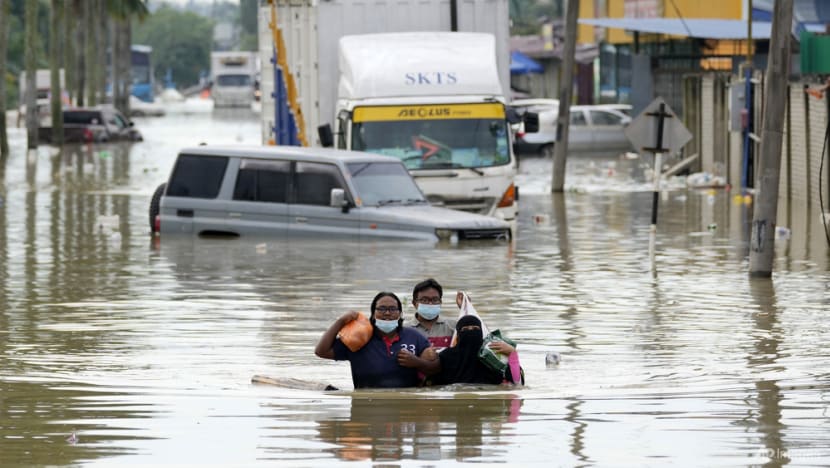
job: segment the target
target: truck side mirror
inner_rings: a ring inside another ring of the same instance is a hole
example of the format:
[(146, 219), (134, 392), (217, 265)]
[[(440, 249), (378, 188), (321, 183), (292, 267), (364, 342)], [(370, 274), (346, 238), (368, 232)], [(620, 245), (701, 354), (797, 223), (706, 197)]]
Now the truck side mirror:
[(522, 120), (524, 124), (524, 133), (535, 133), (539, 131), (539, 120), (538, 113), (532, 112), (525, 112), (522, 117)]
[(318, 126), (318, 136), (320, 140), (321, 145), (328, 148), (333, 147), (334, 143), (334, 139), (332, 130), (330, 124), (326, 124)]
[(332, 188), (330, 194), (330, 206), (333, 207), (342, 209), (343, 213), (348, 213), (349, 209), (349, 203), (345, 195), (345, 190), (341, 188)]

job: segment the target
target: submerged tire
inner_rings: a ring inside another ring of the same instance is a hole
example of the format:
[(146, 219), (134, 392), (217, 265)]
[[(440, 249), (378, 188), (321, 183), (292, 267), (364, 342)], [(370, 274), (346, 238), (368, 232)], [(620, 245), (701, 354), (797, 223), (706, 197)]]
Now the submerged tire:
[(540, 155), (541, 156), (547, 158), (552, 158), (554, 155), (554, 145), (552, 142), (541, 147), (539, 151)]
[(160, 211), (160, 201), (161, 197), (165, 191), (166, 187), (166, 183), (161, 183), (156, 189), (151, 199), (149, 210), (149, 221), (151, 233), (155, 234), (157, 233), (155, 220), (157, 215), (159, 215)]

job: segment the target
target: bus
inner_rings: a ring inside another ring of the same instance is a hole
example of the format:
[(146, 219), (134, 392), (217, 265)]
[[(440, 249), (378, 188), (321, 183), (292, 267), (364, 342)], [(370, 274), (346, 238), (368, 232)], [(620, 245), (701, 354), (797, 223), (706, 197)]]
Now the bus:
[(152, 103), (154, 100), (154, 77), (152, 63), (151, 59), (152, 47), (147, 45), (139, 45), (135, 44), (131, 46), (131, 74), (132, 82), (131, 91), (132, 95), (145, 102)]

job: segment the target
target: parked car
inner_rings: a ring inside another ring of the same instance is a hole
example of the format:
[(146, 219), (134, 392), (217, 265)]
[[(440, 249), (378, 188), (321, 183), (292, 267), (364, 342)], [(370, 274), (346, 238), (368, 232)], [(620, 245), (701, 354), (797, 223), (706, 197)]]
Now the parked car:
[(632, 113), (632, 105), (628, 104), (603, 104), (594, 106), (600, 109), (609, 109), (618, 111), (624, 114), (629, 117), (633, 118)]
[[(71, 143), (110, 142), (121, 141), (139, 141), (143, 139), (141, 134), (134, 126), (133, 122), (124, 117), (118, 110), (110, 106), (101, 106), (86, 108), (72, 108), (63, 110), (64, 143)], [(39, 139), (43, 142), (52, 143), (54, 138), (51, 127), (40, 127), (38, 131)]]
[(510, 224), (497, 218), (431, 206), (401, 161), (393, 157), (357, 152), (317, 148), (287, 147), (201, 146), (180, 150), (168, 181), (157, 188), (151, 200), (149, 213), (152, 232), (164, 236), (172, 234), (244, 236), (288, 236), (369, 239), (387, 238), (396, 239), (463, 241), (477, 239), (510, 239)]
[[(580, 152), (603, 153), (631, 151), (633, 147), (624, 135), (625, 128), (631, 121), (631, 117), (624, 112), (630, 112), (630, 105), (580, 105), (570, 107), (570, 123), (568, 145), (569, 152)], [(543, 156), (552, 156), (556, 137), (556, 128), (558, 120), (558, 105), (539, 103), (529, 105), (528, 109), (537, 112), (539, 116), (539, 132), (518, 134), (514, 143), (514, 150), (520, 154), (537, 154)]]

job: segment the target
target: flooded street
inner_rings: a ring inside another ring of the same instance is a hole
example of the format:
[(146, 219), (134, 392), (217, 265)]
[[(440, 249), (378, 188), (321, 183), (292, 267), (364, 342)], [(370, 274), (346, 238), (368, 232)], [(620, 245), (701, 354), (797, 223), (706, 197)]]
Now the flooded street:
[[(0, 466), (64, 465), (341, 466), (357, 461), (409, 466), (439, 466), (467, 462), (513, 466), (601, 466), (830, 465), (830, 316), (830, 254), (819, 219), (810, 219), (795, 206), (785, 211), (772, 280), (751, 280), (747, 274), (750, 205), (732, 190), (686, 190), (675, 180), (661, 198), (655, 273), (648, 260), (648, 234), (651, 211), (650, 160), (579, 157), (569, 159), (566, 194), (550, 196), (550, 160), (521, 160), (519, 231), (514, 243), (439, 245), (259, 239), (150, 238), (148, 208), (154, 188), (166, 180), (179, 148), (201, 143), (259, 144), (259, 117), (248, 111), (213, 113), (204, 110), (135, 120), (146, 141), (128, 147), (104, 146), (63, 151), (42, 147), (36, 156), (26, 156), (23, 129), (11, 129), (12, 150), (0, 182)], [(393, 290), (406, 302), (405, 318), (412, 318), (411, 289), (416, 282), (432, 275), (445, 288), (444, 315), (456, 316), (446, 293), (466, 289), (487, 324), (517, 341), (528, 387), (493, 391), (462, 390), (352, 391), (349, 363), (321, 360), (312, 353), (318, 338), (336, 317), (351, 309), (366, 310), (377, 291)], [(250, 384), (253, 374), (330, 383), (344, 390), (324, 392)], [(554, 351), (562, 363), (548, 368), (544, 356)]]

